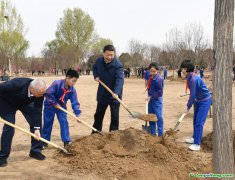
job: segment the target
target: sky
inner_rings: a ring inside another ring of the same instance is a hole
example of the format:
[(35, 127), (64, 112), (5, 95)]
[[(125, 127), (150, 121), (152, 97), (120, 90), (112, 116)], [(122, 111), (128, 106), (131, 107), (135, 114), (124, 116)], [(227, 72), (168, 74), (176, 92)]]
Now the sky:
[(159, 45), (165, 41), (166, 33), (173, 27), (183, 28), (186, 23), (200, 23), (203, 27), (209, 39), (212, 39), (213, 33), (214, 4), (214, 0), (11, 0), (11, 2), (16, 8), (19, 14), (22, 16), (24, 24), (27, 29), (26, 38), (30, 43), (30, 47), (27, 52), (27, 56), (39, 56), (46, 42), (55, 38), (55, 33), (59, 19), (59, 18), (63, 17), (63, 11), (69, 8), (80, 8), (89, 14), (95, 20), (95, 31), (102, 37), (111, 39), (116, 47), (118, 53), (128, 51), (128, 42), (132, 39), (136, 39), (144, 43)]

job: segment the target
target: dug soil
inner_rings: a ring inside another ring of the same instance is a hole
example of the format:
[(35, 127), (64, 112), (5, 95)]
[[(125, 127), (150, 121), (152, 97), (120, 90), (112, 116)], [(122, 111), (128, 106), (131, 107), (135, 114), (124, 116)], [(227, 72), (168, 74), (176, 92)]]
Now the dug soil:
[(197, 153), (189, 151), (184, 147), (177, 145), (173, 139), (165, 139), (164, 141), (160, 138), (149, 135), (139, 130), (130, 127), (129, 129), (108, 133), (103, 136), (98, 134), (94, 134), (77, 139), (70, 145), (68, 149), (73, 155), (71, 156), (67, 156), (57, 152), (55, 155), (56, 160), (63, 166), (66, 173), (76, 173), (79, 175), (92, 174), (98, 178), (96, 179), (134, 179), (140, 180), (144, 179), (155, 180), (159, 179), (172, 180), (181, 179), (179, 180), (189, 179), (189, 172), (196, 173), (198, 172), (203, 173), (211, 172), (211, 165), (210, 160), (200, 157)]
[[(202, 147), (204, 151), (208, 152), (212, 152), (213, 147), (212, 143), (213, 137), (213, 132), (210, 133), (204, 137), (203, 136), (202, 143)], [(233, 130), (233, 141), (234, 157), (234, 161), (235, 159), (235, 130)]]

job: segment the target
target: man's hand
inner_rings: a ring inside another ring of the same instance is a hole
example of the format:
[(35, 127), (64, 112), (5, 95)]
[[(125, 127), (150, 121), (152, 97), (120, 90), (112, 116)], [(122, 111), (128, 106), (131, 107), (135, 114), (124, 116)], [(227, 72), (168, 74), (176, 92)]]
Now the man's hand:
[(117, 99), (118, 97), (118, 95), (114, 93), (113, 96), (113, 98)]
[(146, 99), (146, 100), (149, 104), (151, 98), (149, 95)]
[(98, 76), (97, 78), (96, 76), (95, 81), (99, 82), (99, 80), (100, 80)]
[(40, 130), (35, 130), (34, 134), (37, 136), (33, 138), (39, 141), (41, 136), (40, 135)]
[(58, 104), (57, 103), (54, 107), (57, 109), (59, 109), (61, 106)]

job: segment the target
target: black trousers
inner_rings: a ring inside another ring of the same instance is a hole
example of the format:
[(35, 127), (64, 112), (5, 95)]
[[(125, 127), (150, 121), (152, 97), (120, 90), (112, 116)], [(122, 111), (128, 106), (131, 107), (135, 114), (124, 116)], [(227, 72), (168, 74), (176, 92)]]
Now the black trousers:
[[(15, 129), (5, 124), (4, 124), (1, 138), (1, 142), (0, 159), (6, 159), (9, 157), (11, 150), (12, 140), (14, 135)], [(39, 114), (35, 114), (33, 110), (32, 109), (33, 103), (32, 103), (28, 105), (27, 105), (20, 109), (20, 110), (26, 119), (30, 126), (30, 132), (33, 133), (34, 133), (34, 123), (36, 116), (41, 115)], [(41, 152), (42, 148), (42, 142), (40, 141), (35, 140), (32, 136), (31, 139), (31, 150), (35, 152)], [(15, 124), (15, 117), (16, 111), (12, 111), (12, 112), (7, 114), (6, 116), (2, 117), (5, 120), (13, 124)], [(40, 126), (41, 128), (41, 123)]]
[[(105, 104), (97, 103), (97, 106), (96, 111), (94, 117), (94, 122), (93, 127), (100, 131), (102, 131), (103, 120), (106, 110), (109, 104), (110, 107), (111, 115), (111, 121), (110, 125), (109, 130), (110, 131), (118, 130), (119, 128), (119, 113), (120, 105), (119, 103), (115, 103)], [(94, 131), (93, 132), (94, 134)]]

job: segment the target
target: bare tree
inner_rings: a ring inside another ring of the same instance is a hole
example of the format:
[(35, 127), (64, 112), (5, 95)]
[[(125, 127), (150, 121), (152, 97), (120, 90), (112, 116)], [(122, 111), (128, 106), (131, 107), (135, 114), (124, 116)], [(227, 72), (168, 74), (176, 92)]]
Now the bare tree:
[(231, 71), (233, 56), (233, 38), (234, 16), (234, 0), (215, 0), (214, 25), (213, 49), (214, 53), (215, 69), (214, 68), (213, 83), (214, 90), (213, 97), (213, 158), (213, 169), (214, 173), (234, 173), (234, 156), (233, 151), (232, 128), (232, 82)]

